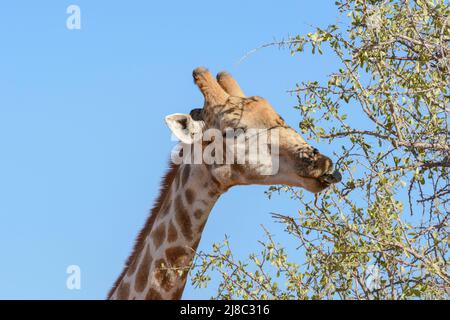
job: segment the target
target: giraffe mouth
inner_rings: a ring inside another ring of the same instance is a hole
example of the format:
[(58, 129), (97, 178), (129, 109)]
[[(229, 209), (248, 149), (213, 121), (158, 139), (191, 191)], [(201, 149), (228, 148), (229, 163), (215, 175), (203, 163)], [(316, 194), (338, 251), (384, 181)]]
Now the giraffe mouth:
[(330, 172), (327, 173), (318, 178), (319, 181), (324, 182), (328, 184), (334, 184), (338, 183), (342, 180), (342, 176), (337, 170), (333, 171), (333, 169), (331, 169)]

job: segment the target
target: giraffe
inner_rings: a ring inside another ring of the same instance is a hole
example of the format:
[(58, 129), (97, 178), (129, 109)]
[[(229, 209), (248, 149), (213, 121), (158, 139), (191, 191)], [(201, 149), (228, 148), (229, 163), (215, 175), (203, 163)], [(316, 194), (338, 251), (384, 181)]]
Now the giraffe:
[(251, 128), (258, 128), (270, 131), (276, 128), (279, 136), (278, 145), (279, 168), (275, 175), (262, 175), (260, 166), (252, 164), (223, 164), (218, 163), (208, 164), (172, 163), (162, 182), (160, 193), (145, 225), (138, 236), (134, 248), (125, 265), (124, 269), (108, 294), (108, 299), (181, 299), (187, 279), (188, 271), (210, 213), (217, 200), (232, 186), (256, 184), (270, 185), (281, 184), (302, 187), (311, 192), (316, 193), (341, 180), (340, 174), (333, 170), (332, 161), (310, 145), (278, 115), (267, 101), (260, 97), (246, 97), (234, 78), (226, 72), (219, 73), (215, 79), (206, 68), (196, 68), (193, 73), (194, 80), (204, 97), (204, 105), (202, 109), (194, 109), (188, 114), (174, 114), (166, 117), (166, 123), (181, 143), (191, 144), (194, 134), (201, 134), (211, 127), (223, 132), (228, 128), (247, 130)]

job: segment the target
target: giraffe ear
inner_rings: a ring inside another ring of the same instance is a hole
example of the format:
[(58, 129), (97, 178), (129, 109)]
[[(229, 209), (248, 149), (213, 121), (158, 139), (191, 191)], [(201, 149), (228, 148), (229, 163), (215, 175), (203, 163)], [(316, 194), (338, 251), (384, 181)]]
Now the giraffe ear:
[(185, 114), (177, 114), (172, 114), (165, 117), (165, 121), (167, 125), (174, 135), (182, 142), (186, 144), (191, 144), (200, 138), (204, 124), (204, 121), (196, 121), (192, 119), (191, 115)]

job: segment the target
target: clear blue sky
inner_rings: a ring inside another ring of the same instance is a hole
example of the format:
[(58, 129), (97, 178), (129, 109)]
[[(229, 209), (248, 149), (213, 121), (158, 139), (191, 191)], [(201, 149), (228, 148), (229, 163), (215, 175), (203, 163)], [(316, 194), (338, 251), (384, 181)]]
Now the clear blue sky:
[[(49, 1), (4, 0), (0, 4), (0, 180), (0, 299), (103, 299), (121, 270), (156, 195), (160, 178), (164, 171), (173, 142), (163, 120), (165, 115), (177, 112), (183, 113), (202, 105), (202, 97), (192, 81), (191, 73), (196, 66), (205, 66), (215, 72), (225, 69), (233, 73), (247, 93), (266, 97), (293, 127), (297, 127), (299, 116), (293, 107), (297, 100), (285, 92), (303, 80), (321, 79), (333, 70), (333, 61), (326, 56), (316, 58), (307, 54), (291, 57), (288, 50), (264, 49), (238, 64), (238, 60), (248, 51), (262, 44), (287, 36), (312, 31), (310, 25), (323, 25), (337, 21), (337, 12), (332, 1), (176, 1)], [(265, 187), (252, 186), (235, 188), (222, 197), (210, 217), (199, 248), (208, 250), (213, 242), (221, 241), (227, 233), (238, 255), (244, 256), (255, 249), (262, 234), (261, 223), (278, 234), (277, 240), (283, 242), (283, 233), (270, 219), (270, 212), (296, 213), (297, 204), (284, 196), (276, 196), (270, 201), (264, 195)], [(80, 265), (82, 274), (81, 291), (66, 289), (66, 267), (73, 264)], [(81, 7), (81, 30), (67, 30), (66, 25), (66, 9), (71, 3)], [(183, 298), (209, 298), (215, 289), (195, 290), (188, 285)], [(315, 145), (325, 154), (333, 154), (329, 145)]]

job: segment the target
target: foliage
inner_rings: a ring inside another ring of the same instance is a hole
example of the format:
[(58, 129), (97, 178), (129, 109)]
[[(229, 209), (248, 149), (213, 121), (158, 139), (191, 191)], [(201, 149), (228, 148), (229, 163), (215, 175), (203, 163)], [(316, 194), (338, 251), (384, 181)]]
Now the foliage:
[(338, 0), (336, 5), (344, 21), (302, 36), (293, 37), (278, 43), (298, 54), (310, 49), (315, 54), (333, 55), (340, 63), (326, 82), (312, 81), (300, 83), (293, 91), (298, 98), (301, 131), (311, 139), (339, 146), (334, 156), (344, 177), (343, 182), (312, 199), (301, 190), (285, 187), (272, 187), (268, 192), (287, 192), (298, 202), (300, 208), (297, 215), (274, 214), (274, 219), (284, 224), (286, 230), (298, 243), (298, 250), (288, 255), (285, 248), (276, 242), (269, 231), (258, 255), (253, 253), (247, 261), (234, 259), (227, 238), (224, 244), (214, 246), (212, 253), (198, 253), (192, 280), (195, 286), (207, 285), (211, 271), (222, 275), (217, 298), (282, 299), (407, 299), (415, 298), (434, 299), (448, 298), (450, 290), (449, 257), (449, 176), (450, 154), (448, 123), (450, 94), (449, 87), (450, 59), (450, 6), (443, 0)]

